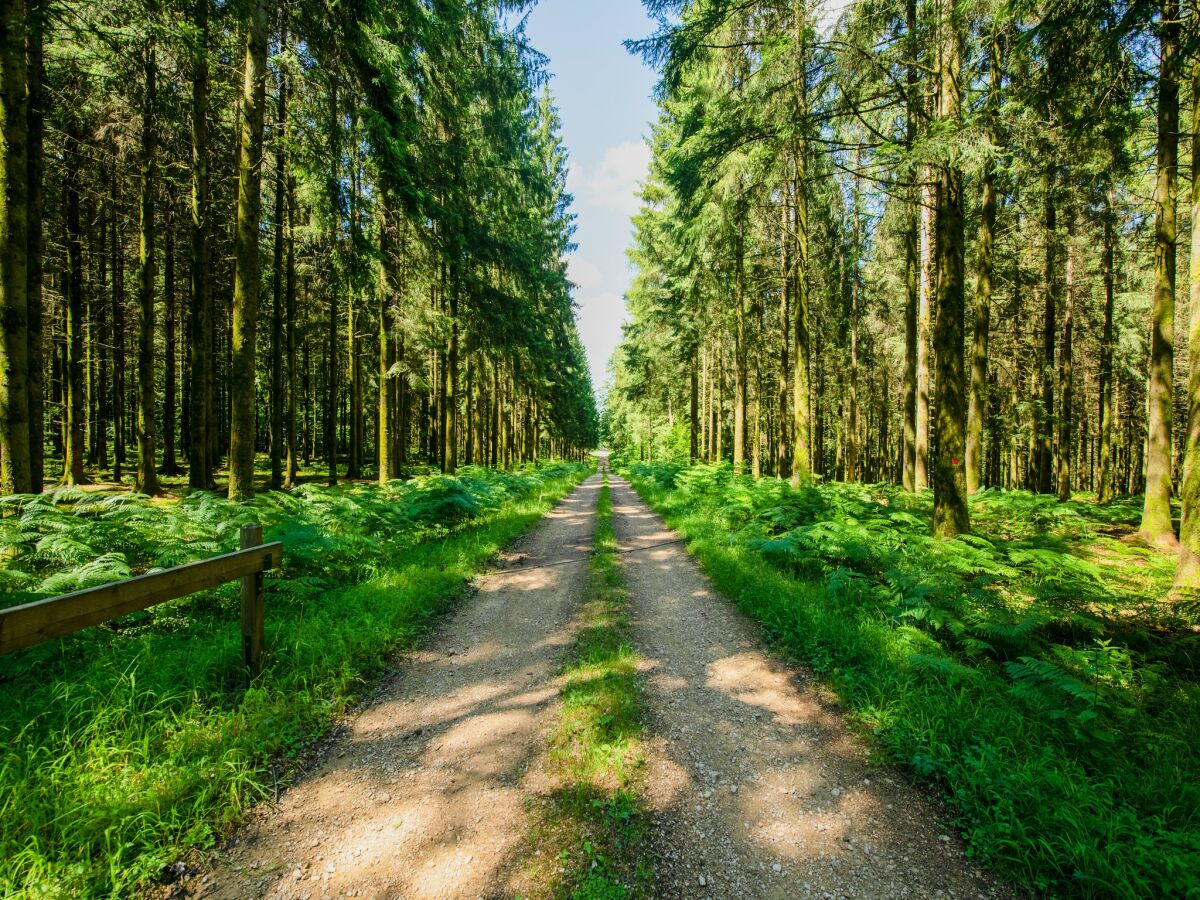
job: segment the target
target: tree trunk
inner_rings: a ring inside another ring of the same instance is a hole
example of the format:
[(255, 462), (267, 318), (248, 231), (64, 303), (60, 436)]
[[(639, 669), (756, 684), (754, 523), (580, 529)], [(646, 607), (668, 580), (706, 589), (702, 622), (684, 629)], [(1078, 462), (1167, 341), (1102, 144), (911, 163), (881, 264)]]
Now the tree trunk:
[(857, 173), (861, 168), (861, 151), (856, 151), (855, 170), (851, 214), (853, 218), (852, 227), (852, 249), (850, 279), (850, 303), (848, 329), (849, 355), (848, 410), (846, 436), (846, 467), (845, 480), (850, 483), (861, 481), (860, 460), (862, 450), (860, 443), (859, 358), (861, 226), (860, 217), (860, 179)]
[(748, 361), (746, 315), (744, 289), (744, 239), (745, 215), (740, 209), (740, 199), (736, 240), (735, 279), (735, 377), (733, 466), (735, 474), (742, 474), (745, 466), (748, 410)]
[(920, 253), (921, 267), (917, 327), (917, 401), (914, 488), (919, 491), (929, 485), (930, 416), (930, 368), (929, 357), (931, 334), (933, 297), (937, 272), (934, 248), (934, 223), (935, 201), (932, 183), (933, 174), (929, 167), (925, 167), (922, 174), (920, 221)]
[(1050, 168), (1046, 177), (1044, 226), (1045, 244), (1043, 341), (1041, 365), (1042, 409), (1038, 424), (1037, 489), (1039, 493), (1050, 493), (1053, 486), (1053, 439), (1056, 324), (1058, 290), (1057, 267), (1056, 201), (1055, 197), (1056, 181), (1054, 170)]
[(1073, 404), (1073, 342), (1075, 285), (1074, 280), (1074, 255), (1070, 239), (1075, 219), (1068, 215), (1068, 241), (1066, 253), (1066, 269), (1063, 332), (1059, 364), (1059, 385), (1060, 413), (1058, 423), (1058, 485), (1058, 498), (1062, 503), (1070, 499), (1072, 484), (1072, 472), (1071, 457), (1073, 446), (1072, 428)]
[(112, 330), (114, 338), (113, 357), (113, 380), (112, 384), (114, 447), (113, 481), (121, 482), (125, 457), (125, 371), (126, 367), (124, 315), (125, 311), (123, 242), (120, 231), (120, 218), (117, 174), (114, 147), (114, 158), (110, 172), (111, 208), (113, 215), (111, 224), (109, 252), (113, 277), (112, 292)]
[(296, 270), (295, 247), (296, 221), (296, 187), (294, 175), (289, 173), (287, 182), (286, 215), (286, 282), (285, 301), (287, 357), (286, 361), (287, 401), (286, 410), (287, 454), (285, 488), (292, 488), (297, 484), (298, 464), (296, 398), (297, 393), (296, 336)]
[(1176, 194), (1178, 145), (1179, 35), (1179, 6), (1177, 0), (1164, 0), (1161, 7), (1158, 115), (1157, 178), (1154, 196), (1155, 210), (1155, 274), (1151, 310), (1151, 330), (1147, 428), (1146, 485), (1140, 534), (1148, 543), (1167, 547), (1175, 542), (1171, 510), (1172, 442), (1173, 340), (1176, 276)]
[(1184, 464), (1180, 537), (1181, 549), (1175, 577), (1175, 590), (1184, 590), (1193, 595), (1200, 590), (1200, 529), (1195, 528), (1197, 515), (1200, 510), (1200, 56), (1193, 60), (1192, 159), (1191, 226), (1191, 247), (1189, 265), (1190, 294), (1189, 323), (1189, 365), (1187, 437)]
[(66, 447), (64, 455), (64, 481), (68, 486), (87, 483), (84, 468), (85, 416), (84, 358), (84, 324), (83, 269), (80, 210), (80, 173), (81, 153), (78, 120), (72, 115), (65, 141), (65, 163), (64, 194), (67, 254), (66, 291), (67, 301), (66, 340), (67, 355), (66, 376)]
[(0, 494), (24, 493), (32, 490), (28, 381), (28, 155), (27, 151), (28, 127), (26, 92), (26, 5), (24, 0), (6, 0), (0, 12), (0, 169), (4, 189), (0, 191), (0, 363)]
[(379, 356), (378, 417), (379, 422), (378, 479), (382, 485), (398, 476), (392, 468), (393, 455), (390, 447), (393, 443), (391, 395), (393, 383), (392, 370), (395, 365), (392, 316), (393, 292), (390, 275), (393, 262), (391, 235), (391, 220), (387, 195), (383, 194), (380, 199), (378, 228), (379, 234), (378, 290), (379, 308)]
[(27, 201), (28, 215), (27, 250), (27, 306), (28, 372), (27, 376), (30, 460), (30, 487), (35, 494), (43, 491), (45, 479), (44, 440), (43, 326), (44, 322), (42, 291), (43, 267), (42, 263), (43, 235), (44, 118), (47, 102), (44, 86), (44, 56), (43, 52), (45, 0), (32, 0), (29, 10), (29, 27), (26, 42), (27, 53), (28, 119)]
[(689, 366), (690, 383), (689, 388), (689, 461), (694, 464), (699, 460), (699, 374), (698, 364), (699, 346), (694, 346), (690, 355)]
[[(1098, 499), (1099, 503), (1109, 503), (1114, 497), (1115, 466), (1114, 453), (1114, 429), (1115, 413), (1113, 360), (1114, 338), (1114, 311), (1115, 303), (1114, 274), (1115, 236), (1112, 194), (1110, 189), (1104, 214), (1103, 277), (1104, 301), (1104, 319), (1099, 362), (1100, 398), (1099, 421), (1100, 465)], [(1193, 304), (1193, 310), (1200, 314), (1200, 304)]]
[(195, 0), (194, 14), (195, 42), (191, 49), (192, 81), (191, 116), (192, 164), (191, 170), (192, 190), (191, 196), (189, 356), (190, 360), (189, 483), (192, 488), (213, 489), (213, 461), (210, 452), (214, 414), (211, 385), (213, 330), (212, 300), (209, 279), (208, 225), (209, 221), (208, 150), (208, 0)]
[[(938, 451), (934, 466), (934, 502), (933, 531), (935, 536), (952, 537), (970, 530), (964, 467), (966, 405), (963, 351), (964, 323), (964, 227), (962, 205), (962, 173), (956, 158), (939, 166), (938, 200), (936, 228), (937, 248), (937, 299), (935, 349)], [(955, 0), (939, 0), (938, 10), (941, 47), (937, 117), (944, 125), (957, 126), (961, 117), (959, 86), (962, 51)]]
[(101, 200), (101, 210), (99, 218), (99, 230), (95, 252), (98, 272), (96, 285), (97, 295), (96, 305), (98, 390), (97, 408), (99, 419), (97, 430), (97, 464), (102, 472), (108, 467), (107, 427), (110, 421), (110, 396), (108, 382), (109, 317), (106, 313), (106, 291), (108, 284), (107, 253), (107, 231), (110, 226), (111, 213), (105, 200)]
[[(918, 415), (918, 319), (920, 300), (919, 218), (920, 195), (919, 188), (911, 187), (908, 196), (904, 237), (906, 302), (905, 311), (905, 363), (904, 386), (902, 484), (904, 489), (911, 492), (919, 489), (916, 476)], [(918, 117), (920, 113), (920, 69), (918, 59), (920, 45), (917, 30), (917, 0), (905, 0), (905, 51), (908, 57), (905, 68), (906, 88), (906, 124), (905, 147), (911, 151), (916, 145)]]
[(443, 458), (444, 464), (443, 471), (453, 474), (458, 466), (458, 430), (457, 415), (459, 382), (459, 322), (458, 315), (461, 280), (457, 275), (450, 286), (450, 341), (445, 367), (444, 383), (445, 387), (444, 398), (443, 424), (445, 439)]
[[(971, 353), (971, 372), (965, 464), (966, 485), (968, 493), (976, 493), (982, 485), (983, 454), (982, 441), (988, 379), (988, 363), (993, 266), (993, 248), (997, 206), (993, 163), (988, 161), (982, 179), (981, 216), (978, 247), (979, 262)], [(992, 40), (987, 104), (989, 118), (994, 116), (998, 105), (1002, 79), (1001, 47), (998, 39)], [(992, 135), (993, 144), (997, 142), (996, 136)]]
[(173, 207), (169, 205), (165, 223), (164, 270), (164, 295), (165, 317), (164, 325), (165, 351), (165, 381), (163, 415), (163, 452), (162, 473), (174, 476), (180, 473), (176, 454), (175, 423), (177, 415), (176, 355), (177, 351), (177, 309), (175, 287), (174, 217), (170, 211)]
[[(286, 152), (287, 132), (287, 101), (288, 87), (286, 76), (282, 70), (279, 75), (276, 120), (273, 271), (272, 286), (272, 320), (270, 365), (271, 401), (271, 472), (269, 485), (272, 490), (279, 490), (284, 484), (284, 457), (286, 441), (284, 433), (285, 389), (284, 333), (286, 272), (287, 162)], [(285, 33), (280, 40), (281, 48), (286, 46), (287, 37)]]
[(236, 232), (230, 388), (232, 392), (229, 473), (229, 496), (231, 500), (245, 500), (254, 497), (255, 416), (255, 365), (259, 299), (259, 265), (258, 236), (261, 211), (261, 184), (268, 26), (271, 3), (267, 0), (257, 0), (251, 15), (246, 38), (238, 176), (237, 228)]
[(138, 455), (134, 489), (141, 494), (154, 495), (159, 493), (155, 454), (155, 386), (154, 382), (155, 320), (154, 294), (156, 274), (156, 149), (157, 128), (156, 117), (157, 89), (157, 69), (154, 44), (151, 40), (145, 47), (140, 172), (139, 221), (139, 271), (138, 292), (139, 318), (137, 412), (137, 433)]

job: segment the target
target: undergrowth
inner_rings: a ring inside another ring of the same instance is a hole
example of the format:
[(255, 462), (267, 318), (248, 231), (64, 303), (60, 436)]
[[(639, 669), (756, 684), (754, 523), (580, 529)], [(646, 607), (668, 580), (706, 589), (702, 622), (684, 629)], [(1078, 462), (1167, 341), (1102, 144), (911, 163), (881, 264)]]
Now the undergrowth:
[(562, 709), (550, 743), (551, 776), (556, 786), (550, 797), (537, 801), (533, 809), (532, 853), (525, 867), (532, 882), (547, 896), (605, 900), (648, 895), (650, 871), (646, 856), (644, 826), (640, 797), (643, 770), (642, 739), (643, 721), (635, 654), (630, 642), (624, 581), (617, 557), (610, 492), (606, 475), (598, 497), (596, 530), (584, 596), (583, 627), (574, 641), (563, 670), (567, 680), (562, 690)]
[(1085, 896), (1200, 896), (1200, 638), (1200, 609), (1165, 603), (1174, 561), (1131, 540), (1139, 510), (1131, 503), (1062, 502), (1025, 492), (987, 491), (972, 499), (973, 534), (949, 541), (930, 538), (931, 498), (884, 485), (827, 484), (798, 490), (779, 480), (735, 478), (728, 466), (632, 465), (628, 474), (640, 493), (682, 533), (718, 587), (761, 623), (769, 637), (822, 673), (889, 756), (944, 787), (971, 853), (1035, 892)]
[(266, 578), (267, 655), (264, 673), (246, 689), (241, 661), (236, 584), (230, 584), (0, 659), (0, 896), (51, 897), (123, 896), (158, 880), (181, 854), (210, 847), (229, 833), (251, 803), (273, 792), (397, 648), (413, 643), (433, 614), (462, 593), (467, 580), (501, 547), (534, 524), (584, 474), (581, 466), (558, 464), (514, 473), (464, 469), (458, 477), (432, 476), (380, 486), (302, 487), (292, 494), (271, 493), (239, 506), (207, 493), (191, 493), (178, 502), (150, 503), (140, 497), (64, 490), (44, 497), (0, 497), (0, 607), (234, 549), (240, 524), (261, 521), (265, 539), (284, 541), (284, 567)]

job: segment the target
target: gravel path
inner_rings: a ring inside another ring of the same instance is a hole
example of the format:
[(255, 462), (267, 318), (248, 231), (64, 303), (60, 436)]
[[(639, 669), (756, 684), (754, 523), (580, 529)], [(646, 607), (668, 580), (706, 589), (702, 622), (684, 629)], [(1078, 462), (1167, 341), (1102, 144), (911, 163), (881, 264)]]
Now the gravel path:
[[(593, 475), (506, 556), (505, 567), (478, 580), (477, 595), (450, 618), (426, 650), (414, 652), (334, 741), (318, 767), (272, 806), (264, 807), (213, 870), (189, 880), (182, 893), (219, 898), (464, 898), (510, 896), (521, 880), (515, 876), (528, 845), (525, 798), (543, 792), (547, 737), (558, 707), (558, 663), (573, 635), (593, 533), (600, 478)], [(642, 660), (647, 712), (647, 786), (655, 867), (655, 897), (675, 898), (1008, 897), (965, 861), (959, 841), (938, 825), (939, 810), (896, 773), (870, 765), (835, 703), (805, 672), (780, 663), (763, 650), (756, 628), (715, 592), (679, 543), (627, 483), (611, 475), (616, 531), (623, 553), (635, 643)]]
[(585, 558), (590, 554), (600, 479), (594, 475), (555, 508), (505, 559), (511, 572), (500, 570), (477, 581), (477, 595), (454, 614), (425, 651), (416, 652), (336, 740), (318, 768), (260, 815), (214, 871), (191, 880), (188, 893), (217, 898), (272, 897), (470, 898), (494, 895), (526, 844), (525, 774), (543, 751), (558, 699), (557, 661), (569, 643), (586, 568), (582, 561), (525, 570), (535, 564)]
[[(756, 628), (714, 590), (681, 545), (671, 544), (624, 555), (634, 639), (645, 672), (649, 746), (647, 779), (658, 896), (751, 898), (850, 897), (991, 897), (1004, 895), (966, 861), (959, 840), (938, 826), (938, 811), (899, 775), (868, 763), (860, 742), (850, 735), (834, 700), (803, 672), (782, 664), (763, 650)], [(623, 551), (653, 545), (676, 537), (623, 480), (611, 477), (616, 531)]]

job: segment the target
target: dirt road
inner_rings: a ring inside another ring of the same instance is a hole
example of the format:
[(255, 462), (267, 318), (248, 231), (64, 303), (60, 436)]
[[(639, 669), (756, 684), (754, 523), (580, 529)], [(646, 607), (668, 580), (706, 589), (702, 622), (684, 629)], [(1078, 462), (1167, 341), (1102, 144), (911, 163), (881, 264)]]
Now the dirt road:
[[(658, 898), (920, 897), (1003, 897), (964, 857), (958, 840), (938, 822), (939, 810), (900, 776), (867, 763), (862, 742), (851, 736), (835, 703), (805, 672), (783, 665), (763, 649), (755, 627), (714, 591), (680, 544), (625, 482), (611, 476), (616, 531), (626, 574), (635, 641), (645, 682), (648, 751), (646, 777)], [(427, 651), (414, 653), (334, 744), (319, 768), (261, 814), (213, 872), (190, 883), (190, 893), (219, 898), (272, 897), (472, 898), (506, 896), (515, 865), (529, 848), (525, 798), (538, 793), (548, 733), (558, 706), (558, 663), (573, 634), (593, 532), (600, 477), (593, 475), (508, 555), (508, 568), (479, 579), (478, 594), (448, 620)]]
[(571, 639), (571, 624), (587, 567), (581, 561), (530, 569), (535, 564), (585, 558), (590, 553), (600, 479), (594, 475), (562, 502), (507, 555), (510, 567), (479, 579), (477, 595), (451, 617), (426, 651), (415, 653), (361, 715), (353, 720), (319, 767), (260, 816), (216, 870), (192, 883), (190, 892), (216, 898), (272, 897), (470, 898), (493, 895), (504, 871), (525, 846), (524, 772), (542, 750), (558, 697), (557, 660)]
[[(763, 650), (755, 627), (716, 593), (680, 544), (670, 544), (624, 555), (634, 637), (645, 673), (650, 748), (647, 775), (653, 819), (651, 831), (656, 859), (656, 894), (665, 897), (785, 898), (809, 897), (984, 897), (1000, 895), (963, 857), (960, 843), (937, 825), (936, 809), (897, 775), (867, 764), (862, 743), (851, 736), (834, 701), (804, 673), (783, 665)], [(614, 521), (622, 552), (660, 544), (675, 537), (626, 483), (613, 477)]]

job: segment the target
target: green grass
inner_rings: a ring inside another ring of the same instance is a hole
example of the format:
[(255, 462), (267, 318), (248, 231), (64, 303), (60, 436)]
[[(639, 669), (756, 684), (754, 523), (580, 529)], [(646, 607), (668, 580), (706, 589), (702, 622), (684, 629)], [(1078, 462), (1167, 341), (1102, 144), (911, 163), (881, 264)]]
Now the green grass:
[(267, 539), (285, 542), (285, 569), (266, 581), (268, 658), (263, 674), (247, 690), (240, 660), (236, 584), (181, 600), (0, 659), (0, 895), (25, 897), (124, 896), (157, 881), (180, 855), (209, 848), (230, 833), (252, 803), (275, 792), (399, 648), (413, 644), (433, 616), (464, 595), (465, 583), (497, 550), (528, 529), (585, 474), (581, 466), (553, 465), (534, 471), (499, 473), (468, 469), (455, 478), (433, 476), (381, 486), (301, 487), (294, 495), (270, 494), (240, 506), (202, 492), (153, 505), (135, 497), (64, 491), (55, 496), (0, 498), (0, 543), (9, 548), (0, 571), (0, 606), (232, 548), (241, 522), (260, 520)]
[(1172, 560), (1129, 539), (1139, 512), (1134, 504), (1065, 503), (1023, 492), (986, 492), (971, 502), (975, 535), (948, 542), (929, 538), (930, 496), (911, 497), (890, 486), (827, 485), (796, 491), (781, 481), (733, 478), (728, 467), (630, 466), (633, 485), (684, 537), (717, 587), (762, 624), (769, 639), (814, 668), (834, 687), (881, 752), (940, 788), (955, 808), (970, 853), (1022, 886), (1056, 896), (1200, 896), (1200, 623), (1196, 605), (1167, 603)]
[(624, 581), (618, 560), (609, 488), (606, 476), (598, 497), (596, 529), (583, 606), (584, 626), (574, 641), (565, 664), (561, 714), (553, 732), (550, 754), (554, 792), (532, 805), (531, 851), (524, 873), (538, 895), (603, 900), (649, 895), (650, 879), (641, 796), (643, 772), (643, 715), (635, 655), (629, 640)]

